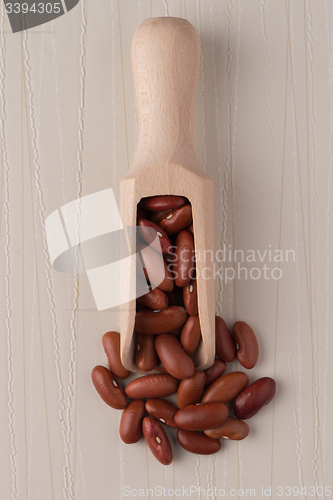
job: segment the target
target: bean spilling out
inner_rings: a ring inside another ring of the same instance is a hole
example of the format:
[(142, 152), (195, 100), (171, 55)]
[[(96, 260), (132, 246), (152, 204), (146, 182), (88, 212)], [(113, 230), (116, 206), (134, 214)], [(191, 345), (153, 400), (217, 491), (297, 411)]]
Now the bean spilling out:
[[(118, 379), (126, 379), (131, 373), (121, 365), (120, 354), (120, 334), (116, 332), (107, 332), (103, 337), (103, 344), (109, 367), (97, 366), (92, 370), (92, 380), (101, 398), (112, 408), (123, 410), (119, 431), (121, 439), (127, 444), (137, 443), (143, 435), (152, 453), (162, 464), (167, 465), (172, 462), (173, 454), (167, 430), (177, 429), (177, 442), (187, 451), (198, 454), (213, 454), (221, 448), (221, 439), (242, 440), (249, 434), (249, 427), (244, 420), (253, 416), (265, 405), (271, 401), (275, 394), (275, 381), (268, 377), (263, 377), (250, 384), (248, 375), (241, 371), (225, 373), (228, 363), (223, 359), (216, 359), (211, 367), (203, 371), (195, 370), (192, 376), (184, 376), (186, 368), (181, 367), (176, 374), (177, 368), (170, 362), (164, 363), (170, 372), (147, 374), (134, 379), (122, 388)], [(229, 361), (233, 361), (242, 347), (237, 348), (222, 318), (216, 317), (216, 352), (219, 352), (217, 346), (223, 346)], [(258, 344), (252, 329), (242, 322), (242, 338), (237, 337), (242, 346), (247, 328), (254, 344), (247, 344), (250, 352), (249, 357), (253, 360), (253, 350), (258, 350)], [(163, 344), (163, 349), (174, 349), (173, 342), (163, 342), (165, 334), (156, 336)], [(175, 403), (162, 399), (176, 394)], [(151, 349), (152, 344), (148, 343), (144, 349)], [(245, 364), (249, 361), (246, 356)]]
[[(256, 336), (251, 327), (242, 321), (235, 322), (232, 336), (223, 318), (215, 317), (216, 360), (213, 365), (204, 371), (196, 370), (192, 359), (201, 341), (200, 319), (198, 311), (193, 226), (191, 205), (185, 198), (177, 196), (156, 196), (140, 200), (137, 213), (137, 223), (141, 239), (137, 243), (137, 250), (144, 249), (144, 265), (150, 271), (145, 275), (150, 286), (150, 292), (138, 298), (135, 322), (135, 362), (144, 375), (134, 379), (125, 386), (118, 380), (127, 378), (131, 373), (122, 366), (120, 355), (120, 333), (107, 331), (102, 340), (109, 367), (97, 366), (92, 370), (92, 381), (101, 398), (112, 408), (123, 410), (119, 430), (121, 439), (127, 444), (137, 443), (143, 435), (152, 453), (161, 464), (168, 465), (173, 461), (173, 453), (168, 434), (176, 428), (178, 442), (185, 450), (197, 454), (213, 454), (221, 449), (221, 439), (238, 440), (244, 439), (249, 434), (249, 426), (243, 420), (250, 418), (274, 398), (275, 392), (275, 381), (267, 376), (249, 384), (249, 376), (242, 371), (226, 372), (228, 364), (236, 359), (245, 369), (252, 369), (258, 361), (259, 349)], [(156, 257), (162, 251), (165, 273), (154, 284), (152, 274)], [(152, 240), (152, 228), (159, 239), (159, 246)], [(174, 403), (163, 399), (174, 395)]]

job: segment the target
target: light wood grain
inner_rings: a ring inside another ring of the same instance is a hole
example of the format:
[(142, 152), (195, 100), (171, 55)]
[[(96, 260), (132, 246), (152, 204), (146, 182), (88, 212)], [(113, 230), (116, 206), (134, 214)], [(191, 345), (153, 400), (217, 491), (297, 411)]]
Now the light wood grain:
[[(171, 194), (187, 197), (192, 204), (195, 246), (197, 254), (198, 306), (202, 335), (202, 341), (194, 360), (197, 369), (204, 369), (213, 363), (215, 352), (213, 257), (214, 247), (213, 183), (206, 174), (198, 159), (195, 149), (193, 135), (193, 113), (200, 55), (200, 43), (195, 29), (186, 19), (170, 18), (151, 18), (143, 22), (134, 33), (132, 44), (132, 64), (138, 105), (139, 131), (138, 149), (131, 168), (120, 184), (120, 209), (122, 220), (125, 226), (135, 226), (137, 205), (142, 197)], [(122, 308), (120, 319), (121, 339), (121, 353), (124, 366), (133, 371), (139, 371), (134, 361), (134, 345), (133, 332), (135, 317), (135, 299)], [(130, 269), (123, 269), (122, 285), (125, 295), (130, 287), (135, 287), (135, 271), (134, 266)], [(129, 235), (130, 240), (135, 235)]]
[[(220, 262), (222, 273), (215, 278), (216, 308), (230, 327), (236, 319), (248, 322), (259, 337), (260, 354), (257, 366), (248, 372), (251, 382), (266, 375), (277, 378), (276, 398), (249, 421), (250, 435), (241, 443), (223, 441), (223, 449), (214, 456), (195, 456), (178, 447), (173, 429), (167, 429), (174, 451), (174, 464), (165, 468), (154, 458), (143, 439), (135, 445), (125, 445), (118, 436), (121, 413), (108, 407), (97, 394), (91, 380), (91, 369), (98, 364), (108, 366), (101, 339), (106, 330), (120, 330), (118, 308), (98, 312), (86, 273), (80, 275), (76, 350), (72, 352), (73, 275), (50, 270), (56, 317), (53, 324), (47, 289), (45, 259), (39, 212), (39, 195), (36, 185), (30, 111), (35, 114), (42, 194), (46, 216), (77, 198), (78, 148), (82, 37), (81, 9), (87, 10), (85, 78), (82, 197), (111, 187), (118, 193), (120, 179), (127, 173), (137, 148), (138, 130), (130, 55), (132, 34), (145, 17), (165, 15), (164, 1), (127, 0), (84, 1), (53, 22), (13, 35), (2, 2), (2, 68), (4, 127), (9, 175), (5, 176), (4, 165), (0, 166), (0, 294), (1, 341), (0, 358), (0, 425), (3, 437), (1, 452), (1, 499), (106, 499), (111, 500), (126, 499), (123, 488), (189, 488), (198, 484), (204, 489), (223, 489), (256, 488), (255, 498), (262, 498), (261, 489), (272, 487), (271, 499), (277, 500), (277, 485), (307, 487), (307, 493), (296, 497), (310, 500), (309, 487), (333, 484), (333, 401), (332, 394), (333, 256), (333, 81), (331, 71), (333, 60), (333, 15), (331, 2), (260, 2), (216, 0), (196, 2), (167, 0), (170, 15), (188, 18), (201, 34), (202, 53), (194, 115), (194, 133), (197, 155), (214, 182), (214, 227), (216, 252), (224, 248), (261, 251), (296, 250), (296, 261), (273, 262), (268, 259), (246, 262)], [(237, 277), (238, 263), (249, 270), (268, 265), (267, 278)], [(7, 235), (9, 239), (10, 274), (10, 332), (6, 323)], [(33, 98), (31, 110), (25, 77), (28, 68), (22, 44), (27, 36)], [(69, 407), (70, 358), (75, 359), (75, 382)], [(9, 195), (9, 234), (5, 231), (5, 195)], [(270, 271), (278, 265), (283, 273), (281, 280), (272, 279)], [(225, 280), (225, 269), (236, 268), (236, 279)], [(9, 409), (8, 377), (12, 380), (12, 401)], [(63, 433), (69, 409), (72, 425)], [(9, 411), (14, 425), (9, 429)], [(12, 438), (17, 452), (12, 455)], [(8, 350), (8, 334), (13, 339)]]

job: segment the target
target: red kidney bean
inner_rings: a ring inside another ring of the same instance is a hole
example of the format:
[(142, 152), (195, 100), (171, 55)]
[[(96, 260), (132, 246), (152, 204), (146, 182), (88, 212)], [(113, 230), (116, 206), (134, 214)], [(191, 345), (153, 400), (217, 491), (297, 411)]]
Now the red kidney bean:
[(194, 235), (194, 231), (193, 224), (192, 222), (186, 229), (193, 235)]
[(161, 334), (156, 337), (155, 342), (155, 347), (157, 354), (163, 365), (165, 367), (169, 374), (178, 379), (190, 377), (194, 374), (194, 365), (192, 359), (186, 354), (177, 338), (169, 334)]
[(125, 395), (123, 391), (119, 385), (117, 380), (110, 370), (103, 366), (98, 365), (93, 368), (91, 376), (94, 385), (98, 393), (105, 403), (115, 409), (122, 409), (126, 408), (127, 404), (127, 400)]
[(154, 343), (154, 337), (148, 335), (137, 333), (136, 336), (136, 363), (139, 369), (144, 372), (148, 372), (154, 369), (158, 363), (158, 359), (155, 348)]
[(174, 254), (175, 258), (172, 270), (175, 274), (175, 282), (176, 286), (183, 287), (187, 285), (190, 282), (194, 275), (195, 263), (194, 245), (193, 236), (188, 231), (184, 230), (177, 234), (175, 243), (176, 247)]
[(157, 366), (156, 364), (155, 370), (162, 373), (168, 373), (166, 369), (165, 368), (162, 363), (159, 362)]
[(115, 376), (121, 379), (126, 379), (130, 375), (130, 371), (125, 368), (124, 367), (121, 362), (120, 355), (120, 333), (113, 331), (104, 334), (102, 338), (102, 343), (108, 360), (108, 364), (110, 369)]
[(249, 427), (246, 423), (241, 420), (232, 417), (228, 417), (222, 424), (217, 427), (213, 429), (205, 430), (204, 433), (211, 438), (220, 439), (243, 440), (249, 433)]
[(174, 417), (174, 421), (178, 427), (187, 430), (192, 430), (196, 431), (214, 428), (223, 423), (228, 418), (229, 410), (226, 404), (218, 402), (213, 402), (211, 403), (201, 403), (187, 406), (178, 410)]
[(197, 348), (201, 338), (201, 331), (199, 319), (199, 316), (189, 316), (185, 324), (184, 324), (180, 338), (180, 342), (185, 352), (189, 355), (193, 354)]
[(224, 320), (221, 317), (217, 316), (215, 318), (216, 352), (217, 356), (222, 360), (226, 362), (230, 362), (234, 360), (236, 356), (236, 347), (228, 328)]
[(164, 292), (158, 288), (154, 288), (144, 295), (137, 298), (137, 303), (141, 306), (155, 310), (163, 310), (167, 308), (169, 304), (168, 298), (165, 292)]
[[(147, 294), (151, 291), (153, 286), (146, 277), (145, 272), (142, 275), (142, 270), (138, 267), (136, 271), (137, 271), (136, 280), (136, 295), (137, 297), (141, 297)], [(136, 311), (138, 311), (145, 307), (144, 306), (137, 302), (136, 303)], [(156, 289), (155, 286), (154, 289)]]
[(138, 312), (144, 309), (145, 309), (147, 308), (138, 303), (136, 303), (136, 312)]
[(163, 219), (159, 221), (159, 225), (164, 229), (169, 236), (176, 234), (183, 230), (192, 223), (192, 210), (191, 205), (185, 205), (175, 210), (168, 213)]
[(211, 367), (205, 370), (206, 379), (205, 386), (209, 385), (222, 375), (226, 370), (227, 366), (225, 362), (221, 360), (216, 359)]
[(186, 406), (200, 402), (201, 395), (205, 384), (206, 378), (204, 371), (195, 371), (194, 375), (191, 377), (183, 379), (180, 384), (177, 393), (177, 404), (180, 409)]
[(163, 219), (170, 213), (170, 209), (168, 210), (156, 212), (151, 212), (148, 219), (157, 224)]
[(166, 292), (169, 302), (169, 305), (173, 305), (180, 306), (184, 307), (183, 296), (183, 289), (177, 286), (174, 286), (173, 290), (170, 292)]
[(145, 219), (147, 216), (147, 210), (143, 208), (143, 207), (138, 204), (137, 209), (137, 224), (141, 219)]
[(174, 330), (172, 330), (169, 332), (168, 333), (174, 336), (179, 339), (182, 331), (182, 326)]
[[(164, 291), (171, 291), (174, 286), (174, 282), (172, 274), (165, 261), (162, 257), (161, 253), (157, 252), (152, 248), (142, 243), (137, 243), (137, 250), (141, 255), (143, 262), (143, 269), (146, 279), (154, 286)], [(161, 270), (163, 265), (164, 269), (164, 275)], [(163, 280), (160, 283), (161, 276), (164, 276)]]
[(187, 311), (190, 316), (195, 316), (198, 314), (197, 291), (197, 281), (195, 280), (191, 280), (183, 289), (183, 299), (184, 305)]
[(142, 429), (141, 424), (144, 417), (145, 411), (145, 406), (143, 401), (139, 400), (136, 400), (129, 403), (127, 407), (123, 412), (121, 418), (119, 431), (121, 439), (127, 444), (132, 444), (137, 442), (140, 440), (142, 433)]
[(162, 399), (156, 398), (154, 399), (150, 399), (146, 401), (145, 407), (147, 412), (154, 418), (160, 422), (171, 427), (176, 428), (177, 427), (174, 421), (174, 415), (179, 409), (171, 403)]
[(187, 313), (185, 308), (177, 306), (171, 306), (166, 309), (161, 311), (155, 311), (148, 309), (141, 310), (136, 314), (134, 330), (140, 333), (156, 335), (165, 333), (178, 328), (184, 324), (187, 318)]
[(241, 365), (248, 369), (252, 369), (256, 364), (258, 360), (259, 354), (259, 348), (256, 336), (254, 332), (250, 326), (246, 323), (242, 321), (239, 321), (234, 324), (233, 328), (234, 338), (236, 343), (237, 351), (237, 357)]
[(213, 454), (219, 451), (221, 447), (221, 443), (218, 439), (213, 439), (200, 432), (195, 431), (191, 431), (180, 429), (177, 432), (177, 439), (180, 445), (186, 450), (190, 452), (195, 454), (199, 454), (208, 455)]
[(160, 423), (154, 419), (150, 417), (145, 417), (142, 424), (142, 428), (144, 437), (151, 451), (157, 460), (164, 465), (168, 465), (172, 463), (173, 457), (172, 447), (165, 431)]
[[(153, 222), (146, 219), (141, 219), (138, 223), (140, 233), (144, 240), (155, 250), (164, 254), (168, 254), (172, 252), (172, 246), (169, 238), (165, 231), (157, 224)], [(158, 240), (156, 240), (156, 236), (158, 236)]]
[(232, 399), (238, 395), (247, 385), (249, 381), (248, 376), (242, 372), (237, 371), (223, 375), (212, 383), (206, 390), (201, 400), (202, 403), (217, 401), (227, 403)]
[(276, 391), (276, 383), (271, 377), (263, 377), (251, 384), (238, 395), (234, 402), (234, 412), (236, 417), (240, 419), (247, 419), (256, 414), (259, 410), (273, 399)]
[(179, 382), (169, 374), (153, 374), (151, 375), (146, 375), (135, 379), (130, 382), (125, 389), (125, 392), (128, 397), (132, 399), (148, 399), (169, 396), (177, 392)]
[(156, 212), (168, 210), (173, 210), (178, 208), (184, 205), (185, 201), (186, 201), (184, 197), (171, 195), (159, 195), (143, 198), (142, 198), (140, 202), (140, 206), (150, 211)]

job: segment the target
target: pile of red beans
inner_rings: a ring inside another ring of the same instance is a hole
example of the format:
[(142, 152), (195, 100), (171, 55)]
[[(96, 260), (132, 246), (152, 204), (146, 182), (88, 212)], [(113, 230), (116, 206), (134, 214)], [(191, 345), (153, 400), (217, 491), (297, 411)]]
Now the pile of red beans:
[[(145, 257), (151, 264), (158, 255), (153, 246), (151, 228), (155, 230), (160, 242), (159, 253), (162, 249), (165, 272), (163, 281), (154, 283), (154, 265), (149, 267), (149, 276), (144, 266), (146, 278), (150, 286), (150, 292), (137, 299), (137, 311), (135, 321), (135, 360), (139, 369), (146, 373), (155, 370), (162, 373), (151, 373), (134, 379), (123, 389), (117, 379), (126, 379), (131, 373), (122, 366), (120, 355), (120, 335), (116, 332), (108, 332), (103, 337), (103, 345), (108, 361), (109, 369), (103, 366), (96, 366), (92, 372), (92, 379), (98, 393), (109, 406), (123, 410), (119, 431), (121, 439), (128, 444), (137, 443), (143, 435), (154, 456), (164, 465), (169, 465), (173, 459), (172, 447), (163, 425), (177, 430), (177, 442), (187, 451), (198, 454), (214, 454), (221, 448), (221, 439), (242, 440), (249, 434), (249, 427), (243, 420), (250, 418), (274, 398), (275, 392), (275, 381), (268, 377), (261, 378), (249, 385), (249, 376), (241, 370), (225, 374), (228, 362), (232, 362), (237, 357), (240, 364), (248, 370), (256, 365), (259, 354), (258, 342), (252, 328), (241, 320), (234, 324), (232, 337), (224, 320), (217, 316), (215, 320), (216, 359), (211, 367), (203, 371), (195, 370), (192, 358), (202, 340), (198, 313), (194, 243), (191, 204), (185, 198), (173, 196), (161, 196), (143, 199), (139, 204), (137, 223), (142, 240), (137, 242), (137, 249), (146, 248)], [(176, 405), (164, 399), (177, 393)], [(156, 266), (156, 277), (161, 274), (157, 272), (160, 261)]]
[[(192, 369), (193, 363), (189, 357), (195, 353), (201, 339), (201, 333), (198, 313), (195, 256), (192, 215), (192, 209), (187, 199), (179, 196), (158, 196), (142, 199), (138, 206), (137, 215), (138, 236), (137, 241), (137, 251), (142, 252), (145, 277), (151, 287), (149, 292), (137, 299), (137, 311), (134, 329), (136, 333), (137, 350), (136, 363), (143, 372), (148, 372), (157, 367), (157, 357), (152, 355), (155, 334), (168, 334), (169, 336), (156, 339), (155, 348), (159, 358), (164, 365), (164, 359), (169, 353), (168, 345), (176, 347), (179, 354), (184, 353), (176, 368), (177, 373), (167, 371), (178, 378), (185, 378)], [(160, 283), (161, 269), (161, 252), (163, 256), (164, 272), (164, 279)], [(153, 239), (158, 236), (157, 246)], [(169, 339), (171, 334), (176, 339)], [(148, 263), (149, 273), (146, 267)], [(147, 355), (147, 350), (151, 355)]]

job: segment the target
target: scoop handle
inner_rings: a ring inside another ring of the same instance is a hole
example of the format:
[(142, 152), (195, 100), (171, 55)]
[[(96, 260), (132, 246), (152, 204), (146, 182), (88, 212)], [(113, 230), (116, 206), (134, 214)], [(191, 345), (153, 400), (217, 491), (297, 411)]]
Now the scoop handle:
[(186, 158), (191, 163), (198, 162), (195, 150), (193, 132), (193, 118), (195, 97), (200, 57), (200, 43), (198, 35), (193, 25), (187, 19), (163, 17), (146, 19), (135, 31), (132, 41), (132, 63), (138, 107), (139, 133), (137, 156), (153, 153), (156, 161), (171, 161), (182, 164)]

